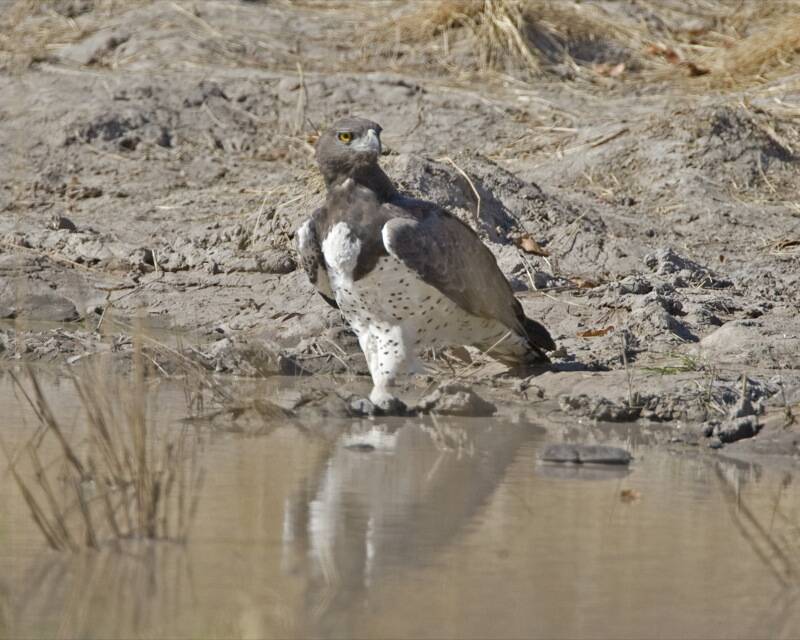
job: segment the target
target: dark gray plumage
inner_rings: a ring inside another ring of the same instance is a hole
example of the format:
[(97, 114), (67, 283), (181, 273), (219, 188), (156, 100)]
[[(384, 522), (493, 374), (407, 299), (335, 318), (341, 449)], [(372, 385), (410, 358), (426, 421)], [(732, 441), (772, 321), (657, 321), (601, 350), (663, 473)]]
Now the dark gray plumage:
[(344, 118), (321, 136), (316, 146), (316, 158), (328, 190), (325, 204), (298, 230), (297, 239), (303, 265), (312, 283), (328, 302), (338, 307), (355, 331), (368, 362), (375, 386), (370, 398), (383, 408), (394, 400), (387, 390), (398, 374), (414, 369), (416, 351), (419, 347), (470, 344), (487, 351), (496, 358), (511, 365), (547, 362), (545, 352), (556, 347), (545, 327), (526, 316), (491, 252), (472, 229), (438, 205), (399, 194), (378, 164), (381, 126), (362, 118)]

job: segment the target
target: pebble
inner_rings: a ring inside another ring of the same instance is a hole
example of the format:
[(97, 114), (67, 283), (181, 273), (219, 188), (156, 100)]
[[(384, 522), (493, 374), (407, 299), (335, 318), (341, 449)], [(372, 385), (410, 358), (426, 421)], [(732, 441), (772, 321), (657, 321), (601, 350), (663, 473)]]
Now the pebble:
[(80, 316), (73, 302), (66, 298), (57, 294), (42, 293), (5, 301), (0, 301), (0, 318), (16, 318), (34, 321), (67, 322), (78, 320)]
[(496, 406), (492, 403), (483, 399), (467, 385), (456, 383), (449, 383), (441, 386), (433, 392), (421, 399), (417, 406), (418, 410), (424, 413), (432, 412), (443, 415), (454, 415), (468, 417), (485, 417), (492, 416), (497, 410)]
[(601, 445), (567, 444), (560, 443), (546, 445), (540, 456), (540, 460), (547, 462), (585, 464), (629, 465), (633, 456), (626, 450), (620, 447)]

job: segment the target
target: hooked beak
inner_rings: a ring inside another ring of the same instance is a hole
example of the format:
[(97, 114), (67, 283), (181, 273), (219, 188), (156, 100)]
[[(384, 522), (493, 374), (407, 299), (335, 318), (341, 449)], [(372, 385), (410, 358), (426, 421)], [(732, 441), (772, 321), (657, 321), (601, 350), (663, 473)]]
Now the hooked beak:
[(374, 129), (369, 129), (364, 137), (354, 142), (352, 148), (362, 152), (368, 152), (373, 153), (377, 156), (379, 156), (381, 152), (381, 144), (380, 139), (377, 133)]

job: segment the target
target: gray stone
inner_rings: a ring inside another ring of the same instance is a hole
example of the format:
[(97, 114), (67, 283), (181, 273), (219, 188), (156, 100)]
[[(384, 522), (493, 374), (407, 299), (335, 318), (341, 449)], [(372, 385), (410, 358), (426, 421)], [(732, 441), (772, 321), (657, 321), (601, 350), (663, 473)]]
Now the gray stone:
[(694, 286), (705, 288), (723, 288), (732, 286), (732, 282), (728, 279), (717, 276), (713, 271), (689, 259), (679, 255), (671, 248), (664, 248), (645, 256), (644, 262), (647, 267), (658, 275), (671, 278), (673, 285), (677, 287)]
[(616, 422), (625, 422), (635, 420), (639, 418), (642, 410), (642, 406), (629, 406), (626, 401), (616, 402), (604, 397), (593, 398), (584, 394), (577, 395), (564, 395), (559, 398), (559, 405), (562, 411), (569, 414), (586, 417), (601, 421)]
[(449, 383), (441, 386), (433, 392), (421, 399), (417, 406), (418, 411), (425, 413), (431, 412), (444, 415), (455, 415), (469, 417), (486, 417), (494, 415), (497, 409), (494, 404), (483, 399), (468, 386), (460, 383)]
[(15, 300), (0, 301), (0, 318), (16, 318), (35, 321), (68, 322), (78, 320), (80, 315), (72, 301), (55, 293), (41, 293), (20, 297)]
[(626, 450), (619, 447), (600, 445), (566, 444), (561, 443), (547, 445), (540, 456), (540, 460), (547, 462), (582, 464), (629, 465), (633, 456)]
[(78, 42), (62, 47), (56, 56), (63, 62), (69, 62), (81, 65), (87, 65), (100, 61), (102, 57), (106, 55), (125, 42), (130, 38), (130, 34), (119, 30), (101, 30)]
[(619, 281), (618, 285), (621, 293), (626, 294), (632, 294), (639, 295), (646, 294), (652, 291), (653, 287), (651, 283), (647, 279), (640, 275), (631, 275)]
[(713, 434), (723, 443), (729, 443), (756, 436), (760, 429), (757, 416), (751, 415), (742, 417), (733, 419), (723, 424), (717, 426), (714, 430)]
[(48, 227), (52, 230), (66, 230), (70, 232), (78, 231), (76, 226), (69, 218), (55, 214), (48, 219)]
[(257, 270), (262, 273), (281, 274), (285, 274), (290, 273), (296, 270), (297, 266), (291, 254), (286, 251), (272, 249), (264, 252), (259, 255), (257, 260), (258, 266)]

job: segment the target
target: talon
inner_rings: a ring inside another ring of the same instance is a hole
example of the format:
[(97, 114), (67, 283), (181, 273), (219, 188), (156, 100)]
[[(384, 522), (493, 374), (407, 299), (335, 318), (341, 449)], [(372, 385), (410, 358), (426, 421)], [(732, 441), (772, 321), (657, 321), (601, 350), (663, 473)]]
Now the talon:
[(383, 390), (374, 389), (370, 395), (370, 400), (377, 410), (383, 415), (406, 415), (408, 412), (408, 406), (400, 399)]

